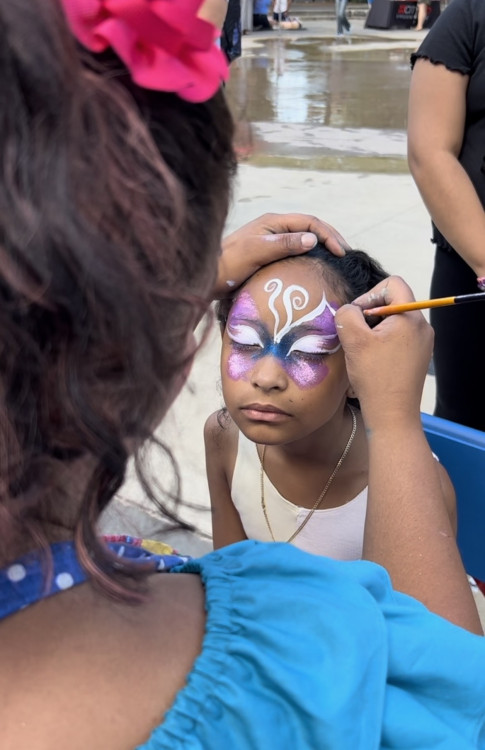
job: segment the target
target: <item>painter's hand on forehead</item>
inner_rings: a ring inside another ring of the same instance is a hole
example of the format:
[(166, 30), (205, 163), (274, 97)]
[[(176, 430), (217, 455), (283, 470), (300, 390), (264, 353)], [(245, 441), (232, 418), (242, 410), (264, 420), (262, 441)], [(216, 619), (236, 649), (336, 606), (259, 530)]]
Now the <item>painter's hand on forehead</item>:
[[(279, 236), (283, 245), (282, 250), (288, 251), (280, 257), (287, 255), (300, 254), (302, 234), (312, 234), (319, 241), (326, 246), (329, 251), (338, 256), (342, 256), (350, 247), (343, 237), (334, 227), (314, 216), (296, 213), (279, 215), (275, 214), (268, 214), (260, 218), (265, 222), (268, 235)], [(305, 251), (315, 246), (315, 240), (312, 245), (307, 237)], [(306, 222), (305, 228), (302, 227), (302, 221)]]
[(222, 246), (222, 254), (219, 265), (218, 278), (214, 294), (215, 300), (229, 295), (236, 288), (263, 266), (288, 256), (303, 254), (313, 248), (319, 240), (335, 255), (344, 255), (349, 246), (337, 231), (328, 224), (313, 216), (302, 214), (267, 214), (247, 224), (224, 239)]

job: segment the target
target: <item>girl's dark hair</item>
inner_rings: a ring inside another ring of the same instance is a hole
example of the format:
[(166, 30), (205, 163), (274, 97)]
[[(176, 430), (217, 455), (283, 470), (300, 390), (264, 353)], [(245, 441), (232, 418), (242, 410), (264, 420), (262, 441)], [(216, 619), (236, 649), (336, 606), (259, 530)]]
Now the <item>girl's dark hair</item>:
[[(140, 450), (170, 403), (177, 378), (193, 354), (186, 343), (196, 316), (205, 310), (209, 301), (193, 295), (193, 287), (209, 291), (214, 280), (222, 230), (227, 210), (235, 162), (232, 147), (232, 122), (221, 92), (204, 104), (189, 104), (174, 95), (142, 90), (133, 85), (121, 62), (111, 53), (95, 59), (76, 47), (57, 2), (40, 0), (1, 0), (0, 9), (0, 541), (4, 552), (27, 530), (39, 541), (44, 517), (62, 516), (69, 501), (59, 486), (59, 470), (82, 456), (93, 467), (77, 520), (76, 541), (83, 563), (113, 595), (126, 595), (126, 588), (113, 574), (124, 562), (114, 563), (96, 535), (95, 524), (102, 511), (124, 480), (129, 452), (134, 452), (137, 468), (141, 473)], [(175, 521), (175, 512), (165, 508), (166, 514)]]
[[(332, 253), (320, 242), (313, 249), (303, 255), (287, 257), (283, 262), (294, 262), (300, 260), (307, 260), (318, 266), (325, 279), (332, 285), (334, 292), (340, 296), (343, 302), (349, 303), (359, 296), (367, 292), (389, 275), (378, 262), (369, 256), (366, 252), (356, 249), (347, 250), (345, 256), (336, 256)], [(221, 326), (225, 327), (232, 303), (232, 299), (227, 299), (219, 302), (216, 307), (216, 315)]]
[(368, 255), (365, 251), (357, 249), (347, 250), (344, 256), (336, 256), (319, 242), (315, 247), (304, 256), (313, 259), (321, 268), (323, 274), (345, 303), (349, 303), (359, 296), (369, 291), (377, 284), (389, 276), (380, 263)]

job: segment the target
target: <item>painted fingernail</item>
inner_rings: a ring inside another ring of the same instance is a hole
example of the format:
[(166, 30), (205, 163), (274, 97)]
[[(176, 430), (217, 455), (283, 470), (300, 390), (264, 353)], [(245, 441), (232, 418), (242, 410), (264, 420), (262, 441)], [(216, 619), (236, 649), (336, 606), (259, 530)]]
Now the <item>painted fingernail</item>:
[(301, 244), (302, 248), (306, 250), (310, 250), (316, 246), (318, 239), (313, 233), (306, 233), (301, 236)]

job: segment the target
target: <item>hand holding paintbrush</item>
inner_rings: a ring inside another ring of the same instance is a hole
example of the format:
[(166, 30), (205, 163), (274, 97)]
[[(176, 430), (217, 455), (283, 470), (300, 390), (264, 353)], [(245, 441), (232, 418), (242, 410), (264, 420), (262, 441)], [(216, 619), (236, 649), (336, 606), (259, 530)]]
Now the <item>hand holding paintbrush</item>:
[(468, 294), (451, 297), (438, 298), (393, 305), (381, 306), (362, 310), (365, 317), (384, 317), (389, 315), (402, 313), (414, 310), (419, 310), (453, 305), (458, 304), (473, 302), (485, 301), (485, 291), (478, 293)]
[(407, 305), (413, 301), (412, 291), (401, 278), (391, 276), (380, 283), (369, 292), (359, 297), (350, 305), (344, 305), (335, 312), (336, 329), (344, 352), (347, 372), (352, 389), (359, 400), (366, 427), (370, 430), (384, 424), (394, 424), (401, 429), (403, 424), (420, 421), (420, 405), (423, 387), (433, 348), (433, 330), (422, 314), (416, 312), (410, 315), (395, 315), (382, 319), (364, 317), (361, 312), (376, 304), (372, 311), (379, 309), (386, 303)]

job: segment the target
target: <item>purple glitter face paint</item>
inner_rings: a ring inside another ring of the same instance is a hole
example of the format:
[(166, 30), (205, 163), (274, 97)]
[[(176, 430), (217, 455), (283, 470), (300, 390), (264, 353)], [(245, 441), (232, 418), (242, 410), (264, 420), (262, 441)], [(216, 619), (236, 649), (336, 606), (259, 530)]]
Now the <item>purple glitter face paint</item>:
[(293, 363), (288, 362), (284, 364), (284, 369), (292, 380), (297, 384), (300, 389), (305, 389), (314, 387), (323, 381), (328, 374), (329, 370), (324, 361), (316, 362), (307, 361), (301, 359)]
[[(227, 325), (227, 332), (232, 342), (236, 341), (236, 337), (240, 339), (241, 328), (243, 327), (256, 333), (255, 329), (251, 327), (248, 323), (257, 323), (259, 318), (257, 307), (251, 295), (247, 292), (243, 291), (237, 298), (231, 309)], [(253, 357), (247, 348), (232, 346), (227, 365), (228, 373), (232, 380), (238, 380), (245, 377), (253, 366)], [(248, 345), (248, 341), (240, 340), (242, 345)]]
[(249, 321), (259, 321), (259, 316), (257, 307), (252, 297), (248, 292), (242, 291), (237, 297), (230, 311), (230, 320), (234, 318)]
[[(309, 294), (303, 287), (292, 285), (283, 290), (283, 283), (278, 279), (272, 279), (263, 287), (271, 294), (268, 304), (275, 319), (273, 337), (259, 318), (256, 304), (248, 292), (244, 292), (238, 297), (231, 310), (227, 325), (227, 333), (231, 341), (231, 351), (227, 364), (228, 375), (234, 380), (245, 378), (260, 358), (267, 356), (276, 357), (291, 379), (301, 388), (311, 388), (322, 382), (329, 372), (323, 355), (333, 353), (340, 348), (334, 320), (335, 309), (330, 306), (324, 294), (319, 305), (300, 317), (297, 321), (293, 320), (294, 311), (304, 310), (308, 306)], [(286, 314), (286, 322), (282, 325), (274, 303), (283, 292), (282, 300)]]
[(317, 331), (321, 331), (321, 335), (323, 339), (321, 351), (326, 351), (332, 353), (340, 348), (340, 344), (335, 324), (335, 313), (339, 306), (340, 305), (334, 303), (333, 308), (329, 305), (316, 317), (312, 321), (312, 327)]

